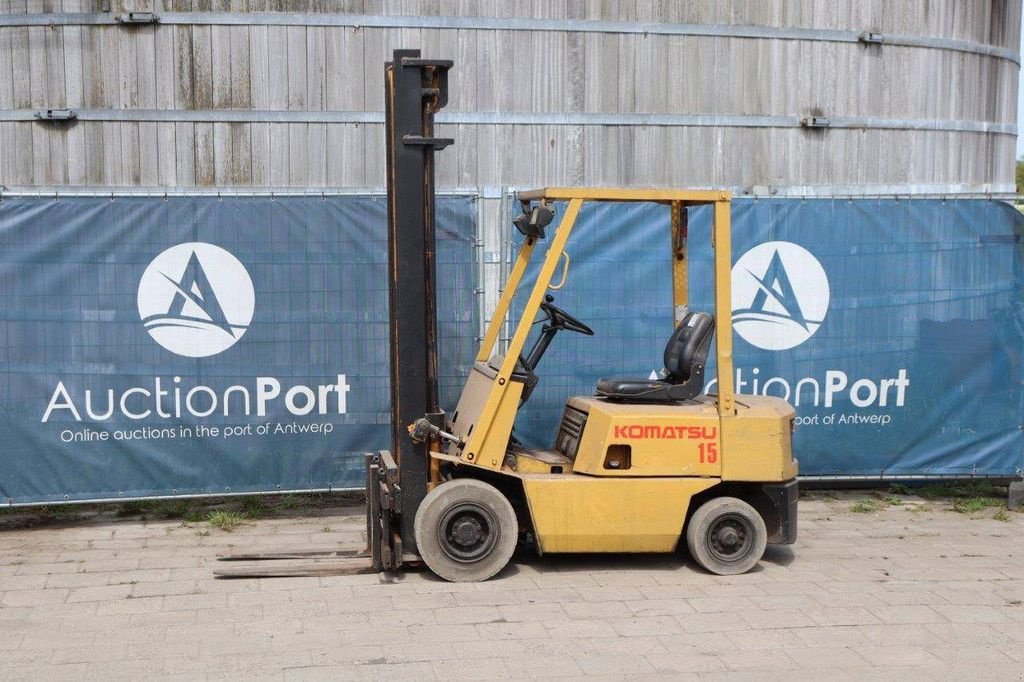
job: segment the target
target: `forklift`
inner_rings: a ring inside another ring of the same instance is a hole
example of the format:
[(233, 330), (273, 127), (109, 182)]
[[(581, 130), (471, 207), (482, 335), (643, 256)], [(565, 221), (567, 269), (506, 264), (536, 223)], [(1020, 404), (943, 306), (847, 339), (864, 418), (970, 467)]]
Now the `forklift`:
[[(499, 574), (522, 542), (540, 553), (669, 553), (679, 550), (683, 538), (694, 561), (718, 575), (742, 574), (757, 565), (768, 543), (790, 544), (796, 540), (797, 462), (792, 455), (793, 408), (781, 398), (734, 394), (730, 280), (730, 193), (719, 191), (555, 187), (518, 193), (521, 212), (512, 223), (525, 238), (454, 410), (446, 414), (438, 405), (434, 252), (434, 152), (454, 142), (433, 135), (433, 115), (446, 104), (448, 61), (421, 60), (418, 51), (397, 51), (386, 68), (388, 189), (391, 305), (392, 448), (367, 457), (367, 534), (373, 569), (389, 572), (420, 561), (445, 581), (482, 581)], [(543, 355), (560, 332), (594, 335), (592, 328), (557, 305), (549, 291), (561, 263), (561, 283), (570, 275), (565, 247), (585, 202), (654, 202), (671, 213), (674, 319), (664, 354), (664, 370), (658, 378), (609, 378), (598, 381), (591, 395), (569, 397), (550, 449), (523, 447), (512, 435), (515, 418), (541, 379)], [(687, 210), (706, 205), (713, 207), (714, 313), (688, 311)], [(519, 292), (527, 297), (505, 352), (497, 348), (499, 333)], [(704, 394), (706, 360), (716, 337), (717, 394)], [(534, 282), (523, 281), (536, 246), (543, 239), (552, 240)], [(527, 344), (538, 315), (543, 323), (528, 350)]]
[[(540, 553), (672, 553), (684, 540), (692, 558), (708, 571), (721, 575), (745, 573), (758, 563), (768, 543), (793, 544), (797, 530), (797, 463), (790, 450), (795, 411), (779, 397), (734, 395), (730, 281), (730, 196), (727, 192), (660, 189), (548, 188), (518, 193), (521, 213), (511, 222), (525, 238), (454, 410), (448, 414), (440, 408), (438, 390), (434, 154), (455, 142), (434, 134), (434, 115), (447, 104), (450, 61), (423, 59), (418, 50), (396, 50), (385, 68), (390, 320), (391, 449), (366, 455), (367, 548), (227, 555), (220, 561), (270, 561), (254, 568), (244, 564), (214, 572), (225, 578), (391, 573), (422, 563), (445, 581), (483, 581), (500, 573), (521, 543)], [(590, 326), (554, 304), (552, 281), (561, 263), (561, 283), (570, 275), (566, 244), (585, 202), (654, 202), (670, 212), (674, 318), (664, 354), (664, 370), (658, 378), (609, 378), (598, 381), (591, 395), (569, 397), (550, 449), (523, 447), (512, 434), (515, 418), (541, 379), (543, 355), (560, 332), (595, 335)], [(688, 311), (687, 246), (689, 208), (713, 206), (715, 311)], [(518, 292), (527, 296), (508, 347), (501, 353), (497, 338)], [(705, 363), (716, 336), (718, 394), (704, 394)], [(526, 282), (527, 267), (540, 240), (552, 239), (534, 282)], [(536, 319), (542, 327), (526, 350)], [(308, 561), (297, 567), (280, 562), (288, 558)]]

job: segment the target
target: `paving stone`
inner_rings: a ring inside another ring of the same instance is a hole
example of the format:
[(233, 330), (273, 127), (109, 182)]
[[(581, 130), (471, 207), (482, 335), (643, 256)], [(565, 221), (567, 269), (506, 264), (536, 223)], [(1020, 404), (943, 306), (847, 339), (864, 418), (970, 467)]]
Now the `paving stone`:
[(624, 602), (626, 605), (635, 616), (659, 616), (663, 615), (682, 616), (693, 614), (694, 612), (693, 608), (685, 600), (661, 599), (641, 599)]
[(433, 610), (434, 621), (438, 624), (443, 625), (487, 623), (498, 621), (501, 617), (498, 607), (482, 605), (478, 606), (458, 607), (446, 607)]
[(133, 585), (129, 584), (124, 584), (120, 585), (109, 585), (89, 587), (84, 587), (71, 590), (66, 600), (68, 603), (89, 602), (107, 602), (113, 600), (123, 599), (131, 593)]
[(570, 618), (603, 618), (614, 619), (632, 615), (632, 610), (621, 601), (606, 601), (602, 602), (592, 601), (582, 601), (578, 602), (566, 602), (561, 605)]
[(638, 637), (668, 635), (683, 632), (678, 620), (670, 616), (635, 616), (627, 618), (612, 618), (607, 621), (620, 636), (632, 638)]
[(813, 621), (802, 611), (790, 609), (762, 610), (752, 609), (738, 614), (755, 629), (766, 629), (804, 627), (814, 625)]
[(554, 655), (552, 656), (544, 656), (516, 657), (503, 659), (507, 669), (514, 679), (545, 679), (583, 676), (583, 671), (573, 659), (564, 655)]
[(745, 652), (760, 652), (766, 650), (787, 649), (801, 646), (803, 642), (795, 635), (793, 630), (774, 629), (759, 631), (753, 634), (745, 631), (736, 631), (722, 633), (731, 642), (736, 651)]
[(720, 632), (734, 630), (750, 630), (751, 626), (737, 613), (705, 614), (697, 613), (675, 617), (686, 632), (695, 633)]
[[(132, 597), (139, 598), (143, 597), (190, 594), (196, 592), (197, 586), (196, 581), (192, 580), (176, 581), (169, 581), (159, 582), (143, 582), (133, 585), (131, 591)], [(238, 581), (220, 581), (225, 584), (230, 584)]]
[(589, 676), (596, 675), (615, 677), (622, 679), (628, 679), (648, 673), (654, 673), (655, 669), (645, 656), (625, 653), (603, 655), (597, 654), (586, 654), (574, 656), (574, 660), (584, 674)]
[(510, 679), (512, 675), (502, 658), (482, 658), (470, 657), (466, 660), (453, 660), (437, 661), (433, 663), (433, 670), (438, 679), (447, 680), (477, 680)]
[(499, 607), (500, 616), (509, 622), (522, 621), (541, 622), (547, 620), (554, 620), (568, 617), (561, 604), (555, 603), (537, 603), (535, 604), (527, 604), (505, 605)]
[(700, 652), (693, 648), (676, 649), (664, 654), (649, 654), (646, 658), (656, 672), (669, 675), (673, 677), (679, 673), (706, 673), (718, 671), (723, 671), (727, 669), (725, 657), (711, 655)]
[(838, 669), (869, 666), (870, 662), (850, 647), (840, 646), (809, 647), (796, 645), (785, 648), (785, 653), (797, 663), (797, 667), (802, 671), (810, 671), (814, 670), (831, 671)]
[(940, 660), (955, 664), (1010, 664), (1015, 660), (1012, 654), (1002, 646), (994, 645), (973, 645), (960, 647), (952, 646), (944, 646), (930, 647), (928, 651)]
[(542, 623), (546, 630), (549, 637), (557, 639), (570, 638), (613, 637), (617, 634), (612, 626), (604, 620), (592, 619), (561, 619), (545, 621)]
[(882, 622), (871, 610), (859, 607), (829, 608), (816, 607), (804, 609), (804, 613), (808, 615), (815, 625), (832, 626), (845, 626), (878, 624)]
[(42, 604), (64, 604), (71, 590), (64, 588), (55, 589), (29, 590), (12, 590), (3, 592), (0, 601), (5, 606), (34, 606)]
[(756, 608), (751, 600), (746, 597), (700, 597), (688, 599), (687, 602), (697, 613), (713, 613), (752, 611)]
[(763, 650), (753, 654), (727, 656), (725, 661), (727, 668), (732, 671), (756, 670), (763, 674), (768, 671), (791, 670), (798, 668), (798, 663), (788, 656), (785, 651)]
[(945, 622), (945, 618), (939, 613), (925, 605), (905, 605), (901, 606), (887, 607), (869, 609), (871, 613), (884, 623), (899, 624)]
[(907, 645), (886, 645), (884, 646), (859, 646), (853, 647), (854, 651), (874, 666), (909, 665), (935, 665), (941, 662), (939, 658), (923, 647)]

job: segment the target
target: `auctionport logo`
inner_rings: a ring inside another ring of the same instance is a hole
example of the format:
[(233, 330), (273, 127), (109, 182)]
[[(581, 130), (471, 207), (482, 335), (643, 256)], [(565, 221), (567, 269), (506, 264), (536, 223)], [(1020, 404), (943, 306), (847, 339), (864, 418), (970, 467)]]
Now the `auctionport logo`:
[(825, 318), (830, 298), (828, 278), (819, 261), (806, 249), (790, 242), (774, 241), (761, 244), (746, 252), (732, 268), (732, 305), (734, 330), (745, 340), (756, 347), (768, 350), (786, 350), (799, 345), (807, 340), (819, 329)]
[(242, 263), (225, 249), (206, 243), (192, 242), (177, 245), (162, 252), (151, 262), (141, 277), (137, 297), (139, 315), (145, 327), (154, 340), (170, 352), (192, 358), (208, 357), (224, 351), (239, 341), (251, 322), (255, 306), (255, 295), (251, 278)]

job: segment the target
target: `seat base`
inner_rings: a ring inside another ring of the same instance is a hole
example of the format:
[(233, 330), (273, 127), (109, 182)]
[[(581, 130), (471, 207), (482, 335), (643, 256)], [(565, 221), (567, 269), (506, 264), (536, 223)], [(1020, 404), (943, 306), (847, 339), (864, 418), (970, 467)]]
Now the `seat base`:
[(599, 380), (596, 386), (596, 394), (616, 402), (643, 403), (653, 403), (674, 402), (691, 399), (699, 393), (703, 377), (701, 373), (700, 382), (689, 381), (682, 383), (674, 384), (661, 380), (654, 380), (639, 378), (607, 378)]

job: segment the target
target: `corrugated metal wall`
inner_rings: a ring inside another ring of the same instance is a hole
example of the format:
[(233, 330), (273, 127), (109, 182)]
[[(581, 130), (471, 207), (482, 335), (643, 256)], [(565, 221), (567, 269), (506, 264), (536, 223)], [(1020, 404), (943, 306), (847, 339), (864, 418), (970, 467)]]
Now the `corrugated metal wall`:
[[(426, 56), (456, 60), (443, 133), (458, 140), (439, 166), (440, 186), (468, 188), (580, 183), (733, 187), (741, 191), (826, 194), (883, 193), (1012, 193), (1021, 2), (788, 0), (719, 2), (515, 0), (482, 2), (430, 0), (262, 1), (0, 0), (0, 183), (7, 186), (285, 188), (374, 187), (383, 186), (382, 65), (396, 47), (422, 48)], [(72, 125), (34, 122), (36, 109), (75, 108), (80, 119)], [(157, 25), (126, 26), (115, 19), (129, 10), (156, 11)], [(812, 114), (830, 118), (831, 128), (807, 129), (799, 120)], [(864, 31), (881, 34), (881, 45), (857, 40)]]

